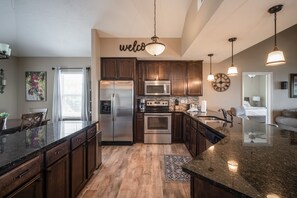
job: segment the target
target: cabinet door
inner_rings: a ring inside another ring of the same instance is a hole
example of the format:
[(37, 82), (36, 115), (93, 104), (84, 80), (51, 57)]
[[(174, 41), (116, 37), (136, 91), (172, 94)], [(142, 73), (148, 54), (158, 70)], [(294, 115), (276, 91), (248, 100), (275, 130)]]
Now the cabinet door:
[(60, 198), (68, 198), (69, 196), (69, 157), (70, 156), (66, 155), (46, 169), (46, 197), (49, 198), (55, 198), (59, 197)]
[(196, 61), (194, 62), (188, 62), (187, 69), (187, 95), (192, 96), (201, 96), (203, 95), (203, 91), (202, 71), (202, 62), (200, 61)]
[(11, 195), (8, 196), (8, 198), (12, 197), (15, 198), (42, 198), (43, 196), (42, 179), (40, 174), (39, 174), (36, 176), (28, 182), (21, 186), (18, 190), (14, 191)]
[(195, 157), (197, 154), (197, 133), (195, 128), (191, 127), (190, 132), (190, 152), (193, 157)]
[(137, 69), (136, 68), (137, 72), (137, 93), (138, 91), (137, 95), (142, 96), (144, 95), (144, 89), (145, 73), (145, 64), (142, 62), (138, 62)]
[(158, 77), (158, 80), (170, 80), (170, 73), (171, 71), (170, 62), (166, 61), (158, 61), (160, 62), (156, 62), (158, 69), (157, 73)]
[(171, 95), (176, 96), (185, 96), (187, 93), (187, 83), (186, 79), (187, 75), (186, 74), (187, 68), (187, 64), (184, 62), (179, 62), (175, 61), (177, 62), (172, 62), (171, 67)]
[(87, 147), (87, 178), (90, 178), (94, 171), (96, 167), (96, 136), (93, 136), (92, 138), (88, 140)]
[(135, 142), (143, 143), (144, 141), (144, 114), (142, 113), (136, 113), (136, 130), (134, 143)]
[(83, 187), (86, 180), (86, 154), (85, 143), (83, 143), (71, 152), (71, 197), (76, 197), (79, 192), (82, 188)]
[(183, 141), (183, 114), (181, 113), (173, 113), (172, 122), (172, 142), (175, 143), (182, 143)]
[(186, 146), (189, 151), (190, 148), (190, 127), (191, 129), (190, 122), (190, 117), (186, 115), (185, 114), (183, 121), (183, 139)]
[(133, 80), (134, 76), (135, 64), (135, 59), (117, 59), (117, 79), (122, 80)]
[(145, 66), (144, 65), (145, 69), (145, 80), (158, 80), (159, 78), (159, 66), (156, 62), (148, 61), (149, 62), (144, 62)]
[(116, 63), (117, 65), (116, 59), (106, 58), (102, 58), (101, 61), (101, 79), (104, 80), (112, 80), (116, 79)]

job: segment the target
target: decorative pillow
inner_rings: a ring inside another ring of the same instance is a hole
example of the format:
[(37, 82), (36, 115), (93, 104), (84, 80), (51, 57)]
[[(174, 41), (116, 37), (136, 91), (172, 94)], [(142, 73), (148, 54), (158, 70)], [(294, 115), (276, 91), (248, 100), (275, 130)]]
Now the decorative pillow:
[(247, 101), (243, 101), (243, 106), (246, 107), (251, 107), (250, 103)]

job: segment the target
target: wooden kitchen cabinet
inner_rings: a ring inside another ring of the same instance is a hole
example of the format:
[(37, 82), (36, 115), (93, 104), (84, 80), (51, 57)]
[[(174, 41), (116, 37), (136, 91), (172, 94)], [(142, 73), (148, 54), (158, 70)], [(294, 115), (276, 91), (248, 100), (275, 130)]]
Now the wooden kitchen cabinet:
[(93, 126), (93, 127), (87, 130), (87, 165), (87, 178), (89, 178), (91, 177), (93, 173), (96, 168), (96, 126)]
[(190, 152), (193, 157), (195, 157), (197, 154), (197, 145), (198, 147), (197, 142), (197, 123), (198, 125), (197, 121), (196, 121), (192, 119), (191, 120), (190, 136)]
[(144, 76), (145, 74), (145, 80), (170, 80), (170, 62), (166, 61), (147, 61), (142, 63), (145, 65)]
[(46, 167), (45, 171), (46, 175), (45, 185), (46, 189), (46, 197), (49, 198), (55, 198), (59, 197), (64, 198), (68, 198), (69, 196), (69, 154), (68, 156), (69, 150), (69, 143), (70, 142), (66, 141), (62, 143), (49, 150), (45, 153), (46, 163), (45, 161)]
[(202, 69), (202, 61), (192, 61), (187, 63), (187, 95), (190, 96), (202, 96), (203, 94), (203, 83), (202, 74), (203, 76)]
[(71, 139), (71, 150), (72, 148), (71, 155), (71, 197), (76, 197), (81, 189), (82, 189), (85, 183), (87, 178), (86, 177), (86, 133), (84, 132), (76, 136)]
[(187, 66), (186, 62), (182, 61), (176, 61), (171, 63), (171, 73), (170, 77), (171, 83), (171, 95), (176, 96), (186, 96), (187, 92), (187, 81), (186, 77), (187, 71)]
[(172, 143), (182, 143), (183, 141), (183, 113), (179, 113), (175, 112), (176, 113), (172, 113)]
[(136, 128), (134, 136), (134, 142), (141, 143), (145, 142), (144, 141), (144, 113), (136, 113)]
[(190, 128), (191, 130), (190, 120), (191, 120), (189, 116), (188, 115), (184, 115), (183, 118), (183, 140), (188, 150), (190, 149)]
[(101, 79), (104, 80), (133, 80), (134, 78), (135, 69), (136, 63), (136, 59), (134, 58), (101, 58)]
[(41, 161), (42, 157), (40, 155), (29, 160), (23, 164), (13, 169), (0, 177), (0, 197), (15, 197), (19, 198), (26, 197), (43, 197), (43, 190), (41, 170)]
[(232, 198), (239, 197), (229, 192), (228, 192), (223, 189), (213, 185), (214, 184), (211, 184), (206, 181), (192, 175), (191, 176), (191, 198), (202, 198), (200, 197), (207, 198), (212, 198), (216, 197), (225, 198)]

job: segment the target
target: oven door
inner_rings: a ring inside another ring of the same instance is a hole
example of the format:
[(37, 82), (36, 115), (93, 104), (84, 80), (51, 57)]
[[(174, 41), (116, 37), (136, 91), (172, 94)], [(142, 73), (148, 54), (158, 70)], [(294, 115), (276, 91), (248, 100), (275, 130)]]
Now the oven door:
[(144, 116), (144, 143), (171, 143), (171, 113), (145, 113)]

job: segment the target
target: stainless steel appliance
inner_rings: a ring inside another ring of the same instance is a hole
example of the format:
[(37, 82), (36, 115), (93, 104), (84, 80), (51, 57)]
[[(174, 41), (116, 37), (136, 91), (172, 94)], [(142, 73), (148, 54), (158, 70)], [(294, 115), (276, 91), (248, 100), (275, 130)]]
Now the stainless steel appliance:
[(99, 116), (102, 134), (102, 144), (132, 144), (133, 142), (133, 81), (111, 81), (101, 80), (99, 84), (100, 102), (100, 114)]
[(145, 95), (170, 95), (170, 81), (145, 81), (145, 87), (144, 92), (145, 90)]
[(146, 113), (144, 113), (144, 143), (171, 143), (171, 113), (169, 113), (169, 102), (167, 101), (152, 101), (148, 100), (150, 101), (146, 101)]
[(144, 112), (145, 110), (145, 99), (138, 99), (138, 109), (140, 112)]

